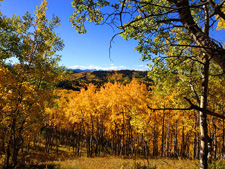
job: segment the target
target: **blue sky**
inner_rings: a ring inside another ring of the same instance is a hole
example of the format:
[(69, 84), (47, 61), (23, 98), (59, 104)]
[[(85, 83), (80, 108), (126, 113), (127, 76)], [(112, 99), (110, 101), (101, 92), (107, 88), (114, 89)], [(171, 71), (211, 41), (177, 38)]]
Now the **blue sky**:
[[(111, 61), (109, 55), (109, 44), (112, 37), (115, 33), (110, 26), (97, 26), (91, 23), (85, 24), (88, 31), (86, 35), (81, 35), (76, 32), (69, 21), (69, 18), (74, 10), (71, 6), (72, 0), (48, 0), (48, 6), (47, 15), (50, 20), (53, 14), (59, 17), (61, 21), (61, 26), (55, 30), (64, 41), (65, 47), (59, 54), (62, 55), (62, 60), (59, 64), (69, 68), (94, 69), (113, 70), (123, 69), (148, 70), (147, 64), (149, 63), (148, 61), (144, 62), (140, 61), (141, 55), (136, 51), (133, 50), (137, 44), (137, 42), (133, 40), (126, 41), (122, 39), (122, 37), (118, 36), (114, 39), (114, 43), (112, 44), (111, 55)], [(11, 16), (13, 14), (20, 15), (24, 15), (25, 11), (29, 11), (32, 15), (36, 8), (36, 5), (41, 3), (41, 0), (3, 0), (3, 2), (0, 1), (0, 9), (3, 15)]]

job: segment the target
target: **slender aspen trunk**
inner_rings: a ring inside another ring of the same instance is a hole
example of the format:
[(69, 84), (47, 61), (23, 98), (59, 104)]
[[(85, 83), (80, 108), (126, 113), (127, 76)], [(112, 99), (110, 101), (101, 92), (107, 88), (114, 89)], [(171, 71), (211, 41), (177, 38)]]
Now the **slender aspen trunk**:
[[(104, 143), (104, 131), (105, 133), (104, 124), (104, 120), (103, 122), (104, 117), (102, 117), (101, 122), (101, 151), (104, 152), (104, 146), (105, 148)], [(107, 150), (107, 147), (106, 148)]]
[(169, 154), (170, 158), (171, 157), (173, 146), (172, 147), (173, 143), (173, 139), (174, 137), (173, 134), (175, 133), (171, 131), (170, 133), (171, 133), (170, 137), (170, 141)]
[(93, 153), (93, 144), (94, 130), (94, 122), (92, 114), (91, 116), (91, 130), (90, 143), (90, 157), (92, 157)]
[(216, 159), (217, 157), (217, 128), (215, 123), (214, 122), (214, 118), (212, 118), (213, 132), (213, 145), (212, 143), (213, 147), (212, 146), (213, 154), (213, 158)]
[(98, 123), (100, 123), (98, 119), (98, 116), (96, 119), (96, 141), (95, 152), (95, 156), (97, 156), (98, 155), (100, 151), (99, 152), (100, 146), (100, 124)]
[(149, 152), (147, 142), (145, 139), (145, 158), (148, 159)]
[(59, 143), (58, 130), (56, 125), (55, 131), (56, 145), (56, 153), (58, 157), (58, 151), (59, 153), (58, 148), (59, 144), (58, 141)]
[(174, 137), (174, 141), (173, 152), (175, 157), (178, 157), (177, 146), (177, 128), (178, 126), (177, 125), (178, 121), (176, 120), (175, 124)]
[(161, 139), (161, 157), (165, 156), (164, 155), (164, 126), (165, 114), (165, 110), (163, 110), (162, 124), (162, 131), (161, 136), (162, 134)]
[(5, 126), (2, 130), (2, 141), (0, 150), (0, 154), (2, 152), (4, 155), (5, 153), (5, 134), (6, 136), (5, 130), (6, 132)]
[[(225, 121), (223, 118), (223, 129), (222, 142), (222, 147), (221, 154), (222, 158), (225, 158)], [(223, 115), (225, 115), (224, 113), (223, 106), (223, 100), (221, 106), (221, 107)]]
[(125, 113), (123, 112), (122, 111), (123, 115), (123, 119), (122, 130), (123, 135), (122, 136), (122, 141), (123, 139), (122, 143), (121, 150), (121, 155), (124, 155), (125, 139)]
[[(199, 137), (199, 132), (197, 129), (196, 136), (196, 140), (197, 138), (196, 143), (196, 159), (199, 159), (200, 155), (200, 147), (199, 140), (200, 142)], [(201, 125), (200, 124), (200, 113), (198, 110), (198, 113), (197, 116), (198, 114), (197, 119), (197, 126)]]
[[(207, 169), (208, 167), (207, 161), (208, 151), (208, 135), (207, 120), (207, 116), (206, 112), (207, 108), (207, 103), (208, 87), (209, 69), (209, 61), (208, 57), (204, 52), (203, 54), (203, 63), (202, 82), (202, 86), (200, 100), (200, 109), (201, 107), (202, 111), (200, 111), (200, 132), (201, 138), (200, 145), (200, 169)], [(205, 28), (204, 33), (207, 35), (209, 35), (209, 20), (208, 5), (203, 5), (204, 12), (205, 18)]]
[(181, 151), (181, 156), (184, 157), (185, 157), (185, 137), (184, 130), (185, 132), (185, 128), (183, 125), (182, 130), (182, 138)]
[(153, 128), (153, 156), (157, 156), (158, 154), (158, 135), (156, 129), (156, 115), (155, 113), (155, 118)]
[[(213, 149), (212, 142), (212, 137), (211, 124), (209, 120), (207, 123), (208, 127), (207, 125), (208, 131), (208, 155), (207, 157), (210, 161), (212, 158)], [(213, 117), (212, 118), (213, 120)]]
[(11, 151), (10, 151), (11, 137), (10, 140), (7, 146), (7, 150), (5, 151), (7, 151), (6, 164), (6, 168), (4, 169), (8, 169), (10, 166), (10, 161)]
[(200, 131), (201, 137), (200, 146), (201, 144), (200, 151), (200, 169), (207, 169), (208, 167), (207, 163), (208, 149), (208, 137), (207, 120), (207, 116), (206, 112), (207, 106), (207, 99), (208, 85), (209, 67), (209, 60), (206, 55), (203, 54), (204, 56), (203, 77), (202, 86), (202, 92), (200, 98), (200, 109), (201, 107), (202, 111), (200, 111)]
[(188, 157), (189, 152), (190, 148), (190, 133), (186, 133), (186, 136), (185, 149), (186, 147), (185, 152), (186, 156)]
[(170, 137), (170, 113), (169, 111), (169, 116), (167, 128), (166, 142), (166, 157), (169, 157), (169, 152), (170, 154), (169, 149), (170, 143), (169, 145)]
[(191, 158), (195, 159), (196, 157), (197, 151), (196, 153), (197, 147), (197, 138), (198, 140), (197, 135), (197, 115), (195, 110), (194, 115), (194, 125), (195, 123), (194, 130), (195, 130), (194, 133), (193, 150), (193, 157)]

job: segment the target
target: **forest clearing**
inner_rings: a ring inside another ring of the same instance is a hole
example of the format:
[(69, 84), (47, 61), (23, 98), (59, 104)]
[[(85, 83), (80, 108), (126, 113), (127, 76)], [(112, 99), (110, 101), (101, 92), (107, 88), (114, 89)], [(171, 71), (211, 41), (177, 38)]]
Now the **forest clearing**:
[[(199, 168), (199, 165), (197, 160), (193, 161), (194, 160), (182, 160), (162, 159), (151, 159), (147, 161), (145, 160), (138, 160), (128, 159), (109, 157), (105, 157), (87, 158), (83, 157), (85, 158), (79, 158), (71, 160), (62, 161), (48, 162), (38, 165), (37, 168), (59, 169), (94, 169), (92, 168), (101, 169), (152, 169), (168, 169), (166, 168), (173, 169), (181, 168), (184, 169), (195, 169)], [(219, 164), (218, 166), (217, 164), (217, 168), (220, 168)], [(221, 164), (221, 169), (222, 169), (222, 165)]]

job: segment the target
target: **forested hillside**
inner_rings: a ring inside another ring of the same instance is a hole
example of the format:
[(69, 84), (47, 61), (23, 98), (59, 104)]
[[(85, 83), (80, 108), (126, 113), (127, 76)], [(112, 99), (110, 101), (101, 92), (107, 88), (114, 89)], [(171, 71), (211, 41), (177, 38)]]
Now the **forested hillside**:
[(105, 83), (109, 82), (113, 83), (118, 82), (125, 84), (129, 83), (134, 78), (135, 78), (140, 82), (145, 84), (148, 86), (152, 85), (153, 81), (149, 78), (148, 73), (147, 71), (140, 71), (128, 70), (108, 71), (101, 71), (103, 70), (95, 71), (90, 71), (78, 72), (71, 70), (69, 70), (66, 77), (56, 85), (60, 88), (67, 89), (69, 89), (79, 91), (80, 89), (85, 87), (90, 83), (91, 83), (99, 87), (103, 86)]

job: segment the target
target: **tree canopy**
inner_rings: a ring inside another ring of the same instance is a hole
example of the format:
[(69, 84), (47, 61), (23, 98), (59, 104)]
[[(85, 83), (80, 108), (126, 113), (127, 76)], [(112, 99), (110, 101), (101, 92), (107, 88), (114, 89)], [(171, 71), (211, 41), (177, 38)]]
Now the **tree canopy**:
[(169, 56), (174, 57), (174, 56), (185, 57), (188, 55), (193, 61), (199, 58), (191, 51), (197, 49), (207, 54), (209, 58), (214, 60), (224, 71), (225, 69), (225, 50), (222, 43), (213, 37), (211, 33), (217, 30), (215, 28), (216, 26), (218, 31), (224, 29), (224, 21), (225, 17), (224, 8), (224, 1), (219, 1), (207, 0), (203, 1), (197, 0), (192, 1), (186, 0), (159, 0), (155, 1), (145, 0), (120, 0), (116, 1), (98, 0), (73, 0), (72, 5), (75, 9), (70, 19), (71, 22), (75, 28), (79, 33), (86, 33), (85, 24), (86, 21), (93, 22), (97, 24), (107, 24), (113, 27), (116, 27), (120, 29), (119, 34), (123, 36), (126, 39), (134, 38), (138, 41), (138, 45), (136, 48), (139, 52), (143, 53), (143, 59), (149, 59), (154, 62), (158, 62), (155, 56), (165, 56), (161, 54), (165, 54), (167, 55), (170, 50)]
[(195, 106), (188, 98), (187, 100), (195, 110), (199, 111), (199, 115), (201, 136), (200, 167), (206, 169), (207, 167), (208, 146), (209, 140), (207, 123), (208, 101), (210, 75), (214, 74), (223, 74), (225, 70), (225, 50), (222, 43), (211, 35), (216, 30), (221, 31), (224, 27), (225, 16), (224, 1), (202, 0), (158, 0), (154, 1), (148, 0), (120, 0), (111, 2), (106, 0), (75, 0), (71, 5), (76, 9), (70, 19), (70, 21), (79, 33), (86, 33), (85, 24), (86, 21), (93, 22), (97, 24), (107, 24), (120, 30), (117, 34), (122, 35), (125, 40), (133, 38), (138, 41), (137, 50), (143, 54), (142, 60), (149, 59), (152, 63), (152, 77), (156, 77), (154, 81), (161, 85), (162, 81), (171, 77), (175, 80), (175, 84), (182, 84), (182, 90), (185, 91), (185, 86), (189, 88), (189, 93), (193, 94), (194, 101), (199, 105)]
[[(59, 24), (59, 18), (55, 17), (49, 22), (46, 17), (47, 1), (43, 0), (41, 4), (37, 5), (34, 18), (28, 12), (22, 17), (14, 15), (10, 18), (5, 16), (0, 12), (0, 98), (0, 133), (1, 147), (0, 153), (4, 168), (18, 168), (18, 162), (25, 159), (26, 151), (21, 151), (27, 144), (36, 137), (44, 123), (45, 115), (45, 108), (52, 105), (54, 98), (53, 88), (58, 80), (60, 79), (61, 71), (58, 62), (60, 57), (55, 53), (63, 48), (63, 42), (59, 36), (57, 36), (54, 30)], [(13, 64), (12, 59), (18, 59)]]

